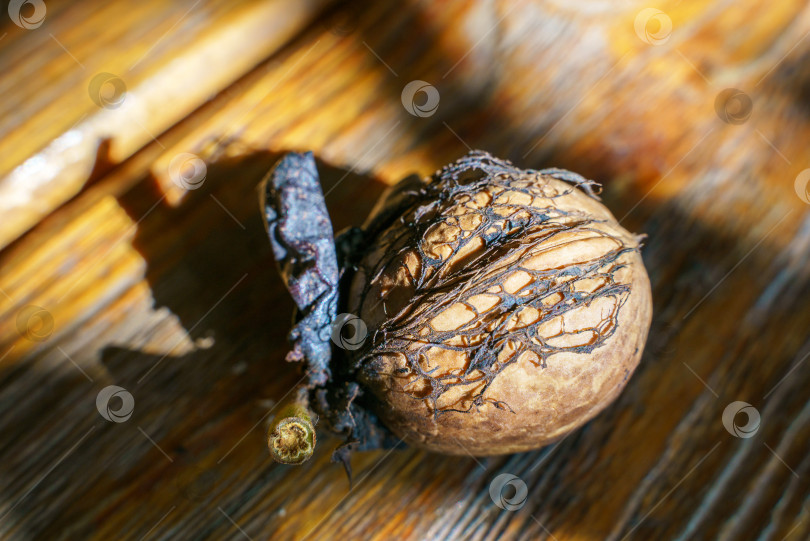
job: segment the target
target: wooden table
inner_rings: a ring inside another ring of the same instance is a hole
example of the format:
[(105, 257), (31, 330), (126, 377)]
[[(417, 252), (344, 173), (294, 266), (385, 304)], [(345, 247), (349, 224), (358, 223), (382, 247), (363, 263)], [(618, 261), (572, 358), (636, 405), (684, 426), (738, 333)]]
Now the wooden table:
[[(810, 133), (810, 8), (799, 2), (662, 2), (652, 12), (644, 2), (483, 1), (347, 3), (225, 0), (114, 2), (48, 0), (44, 16), (28, 3), (15, 23), (3, 15), (0, 43), (0, 315), (0, 536), (15, 539), (671, 539), (808, 539), (810, 490), (810, 200), (807, 195)], [(354, 486), (328, 457), (339, 440), (322, 433), (314, 460), (301, 467), (276, 465), (268, 457), (264, 436), (274, 408), (299, 378), (283, 360), (292, 304), (275, 272), (257, 204), (256, 185), (282, 151), (312, 149), (322, 161), (324, 188), (337, 227), (360, 223), (383, 188), (412, 171), (424, 176), (470, 149), (484, 148), (523, 167), (563, 166), (605, 183), (604, 201), (628, 229), (648, 234), (644, 256), (653, 284), (655, 315), (643, 362), (619, 400), (585, 427), (550, 448), (502, 458), (443, 457), (413, 450), (356, 454)], [(517, 510), (502, 510), (489, 495), (492, 480), (506, 472), (527, 486), (528, 498)], [(439, 108), (416, 117), (401, 92), (413, 80), (425, 81), (439, 91)], [(107, 421), (96, 406), (100, 391), (113, 384), (112, 411), (133, 399), (132, 417)], [(196, 165), (205, 178), (191, 189), (176, 180)]]

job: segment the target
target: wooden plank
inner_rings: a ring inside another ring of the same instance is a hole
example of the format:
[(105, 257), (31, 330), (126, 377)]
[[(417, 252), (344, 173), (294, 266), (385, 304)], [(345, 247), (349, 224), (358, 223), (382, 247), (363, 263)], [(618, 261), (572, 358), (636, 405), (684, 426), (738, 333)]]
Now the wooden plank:
[[(5, 218), (0, 233), (0, 247), (10, 242), (54, 208), (77, 193), (93, 172), (97, 176), (133, 153), (245, 74), (302, 28), (326, 3), (321, 0), (301, 2), (225, 2), (213, 0), (204, 2), (139, 2), (135, 9), (125, 2), (101, 5), (84, 1), (48, 16), (39, 28), (25, 30), (14, 26), (0, 55), (0, 69), (6, 76), (0, 88), (5, 98), (0, 106), (0, 132), (5, 150), (0, 161), (0, 210)], [(25, 80), (38, 81), (40, 86), (32, 96), (32, 85), (18, 84)]]
[[(808, 76), (803, 64), (810, 13), (800, 2), (729, 7), (723, 2), (661, 5), (674, 27), (668, 42), (647, 44), (632, 29), (643, 4), (569, 6), (523, 2), (464, 4), (442, 6), (366, 4), (356, 11), (346, 6), (318, 22), (227, 90), (179, 122), (41, 221), (0, 254), (0, 406), (2, 410), (0, 532), (13, 538), (234, 538), (493, 539), (808, 538), (809, 424), (808, 393), (810, 258), (810, 213), (794, 187), (804, 168), (810, 124), (802, 92)], [(649, 234), (644, 254), (653, 284), (656, 313), (645, 357), (623, 396), (598, 418), (554, 447), (510, 457), (473, 458), (441, 457), (412, 450), (358, 454), (354, 489), (328, 457), (337, 440), (324, 436), (312, 462), (298, 468), (270, 463), (263, 443), (268, 414), (298, 378), (282, 361), (291, 305), (274, 271), (256, 200), (255, 185), (283, 149), (311, 149), (338, 168), (325, 170), (326, 199), (338, 227), (360, 222), (383, 187), (413, 170), (423, 175), (466, 151), (467, 145), (513, 159), (519, 166), (563, 166), (605, 182), (604, 201), (629, 229)], [(136, 409), (127, 422), (109, 423), (96, 411), (96, 395), (107, 385), (120, 385), (133, 395)], [(402, 105), (401, 89), (416, 78), (434, 84), (442, 99), (434, 116), (412, 117)], [(525, 505), (513, 513), (496, 507), (489, 495), (490, 483), (500, 472), (518, 476), (530, 490)], [(206, 158), (207, 174), (201, 188), (185, 193), (172, 181), (168, 165), (186, 151)], [(762, 422), (753, 438), (734, 437), (723, 425), (723, 411), (736, 400), (756, 407)], [(729, 109), (742, 122), (723, 122), (715, 104), (724, 88), (739, 88), (753, 101), (750, 115)], [(20, 331), (16, 320), (32, 304), (53, 316), (53, 328), (44, 341)]]

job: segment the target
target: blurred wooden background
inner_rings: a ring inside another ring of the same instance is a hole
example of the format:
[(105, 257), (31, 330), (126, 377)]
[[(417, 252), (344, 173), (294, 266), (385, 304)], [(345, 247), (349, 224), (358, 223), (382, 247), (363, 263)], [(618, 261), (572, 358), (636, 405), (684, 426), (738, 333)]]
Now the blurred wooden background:
[[(98, 3), (32, 0), (0, 14), (0, 403), (0, 536), (15, 539), (671, 539), (807, 539), (810, 534), (810, 308), (810, 155), (810, 8), (803, 2), (660, 2), (654, 10), (637, 1), (324, 2), (190, 0)], [(273, 409), (298, 379), (283, 359), (292, 304), (275, 273), (254, 189), (281, 151), (312, 149), (322, 161), (328, 205), (338, 227), (361, 222), (383, 187), (414, 171), (424, 176), (471, 148), (482, 148), (524, 167), (563, 166), (605, 183), (604, 201), (628, 229), (649, 235), (644, 255), (653, 285), (656, 316), (642, 364), (618, 402), (581, 430), (549, 449), (506, 457), (456, 459), (409, 450), (356, 455), (354, 488), (328, 456), (338, 441), (323, 434), (315, 460), (298, 469), (269, 461), (264, 434)], [(490, 483), (501, 473), (513, 474), (528, 486), (528, 499), (517, 511), (502, 510), (489, 496)], [(124, 388), (135, 400), (131, 419), (118, 423), (105, 420), (96, 408), (97, 394), (110, 384)], [(427, 117), (409, 114), (401, 90), (416, 79), (437, 89), (441, 103)], [(735, 437), (747, 415), (722, 423), (727, 406), (740, 400), (761, 416), (753, 437)], [(182, 188), (196, 164), (193, 191)]]

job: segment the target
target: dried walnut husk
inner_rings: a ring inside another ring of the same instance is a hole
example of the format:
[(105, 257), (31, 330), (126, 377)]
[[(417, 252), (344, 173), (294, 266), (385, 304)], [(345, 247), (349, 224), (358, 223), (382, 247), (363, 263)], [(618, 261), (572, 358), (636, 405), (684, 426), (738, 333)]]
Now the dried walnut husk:
[[(441, 453), (487, 455), (517, 452), (537, 448), (563, 437), (595, 416), (619, 394), (640, 359), (651, 320), (651, 287), (639, 253), (641, 240), (621, 227), (595, 194), (598, 184), (560, 169), (522, 170), (477, 150), (423, 180), (409, 176), (386, 193), (362, 228), (346, 230), (333, 241), (312, 154), (288, 154), (271, 173), (266, 184), (265, 211), (278, 266), (299, 309), (290, 337), (293, 348), (287, 360), (302, 362), (307, 376), (299, 394), (326, 426), (346, 438), (333, 457), (348, 466), (349, 452), (397, 445), (399, 441)], [(329, 344), (338, 311), (356, 314), (370, 331), (360, 348), (347, 350)]]
[(351, 285), (347, 310), (358, 315), (373, 332), (352, 360), (359, 382), (376, 397), (371, 406), (390, 430), (410, 444), (441, 453), (487, 455), (527, 451), (555, 441), (593, 418), (619, 394), (639, 361), (651, 320), (651, 297), (649, 281), (639, 253), (639, 239), (621, 227), (593, 192), (594, 183), (562, 170), (524, 171), (479, 151), (437, 172), (428, 183), (408, 189), (398, 218), (374, 234), (373, 248), (361, 259)]

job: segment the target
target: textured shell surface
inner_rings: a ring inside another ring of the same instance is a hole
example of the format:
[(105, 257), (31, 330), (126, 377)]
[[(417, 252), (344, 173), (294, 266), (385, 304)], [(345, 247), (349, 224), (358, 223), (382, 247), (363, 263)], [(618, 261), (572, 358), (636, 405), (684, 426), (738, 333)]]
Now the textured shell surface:
[(551, 443), (587, 422), (617, 397), (640, 360), (652, 316), (650, 285), (640, 254), (639, 239), (624, 229), (593, 193), (594, 183), (564, 170), (523, 170), (483, 153), (473, 153), (441, 170), (425, 182), (396, 219), (377, 232), (373, 248), (364, 255), (352, 280), (348, 309), (365, 321), (372, 333), (354, 358), (361, 382), (374, 394), (377, 413), (390, 429), (409, 444), (443, 453), (487, 455), (525, 451)]

